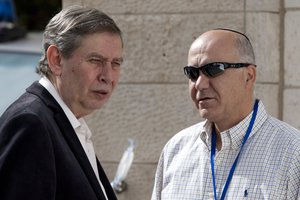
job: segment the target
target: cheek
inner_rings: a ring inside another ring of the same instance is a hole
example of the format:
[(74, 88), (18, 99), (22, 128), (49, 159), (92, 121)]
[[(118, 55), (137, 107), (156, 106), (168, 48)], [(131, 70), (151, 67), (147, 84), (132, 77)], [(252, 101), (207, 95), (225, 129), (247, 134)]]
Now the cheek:
[(73, 67), (72, 68), (68, 73), (69, 73), (68, 76), (69, 77), (68, 80), (69, 88), (72, 88), (72, 90), (79, 94), (79, 93), (83, 93), (86, 89), (87, 88), (89, 83), (90, 83), (90, 74), (86, 73), (85, 71), (80, 69), (81, 68)]
[(71, 83), (75, 85), (73, 86), (78, 85), (82, 82), (83, 77), (84, 79), (83, 73), (79, 71), (79, 70), (74, 67), (73, 66), (69, 73), (71, 74), (69, 75), (71, 78), (73, 83)]
[(239, 79), (235, 78), (231, 78), (233, 79), (227, 79), (227, 81), (223, 82), (218, 85), (218, 92), (221, 97), (226, 101), (233, 102), (237, 102), (246, 95), (245, 90), (245, 85), (243, 81)]
[(195, 84), (190, 82), (189, 85), (189, 90), (190, 96), (194, 102), (195, 98), (196, 100), (196, 95), (197, 91), (195, 87)]
[(120, 76), (120, 70), (118, 70), (114, 72), (113, 81), (113, 85), (116, 86), (118, 84)]

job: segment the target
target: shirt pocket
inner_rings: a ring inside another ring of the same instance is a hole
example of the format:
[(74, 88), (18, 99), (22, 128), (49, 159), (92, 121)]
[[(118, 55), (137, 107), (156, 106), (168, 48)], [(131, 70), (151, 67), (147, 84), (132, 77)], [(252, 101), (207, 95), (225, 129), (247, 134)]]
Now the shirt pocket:
[(268, 188), (263, 184), (256, 184), (252, 182), (248, 178), (242, 177), (235, 177), (231, 183), (228, 189), (227, 195), (227, 199), (256, 200), (271, 200), (268, 193)]

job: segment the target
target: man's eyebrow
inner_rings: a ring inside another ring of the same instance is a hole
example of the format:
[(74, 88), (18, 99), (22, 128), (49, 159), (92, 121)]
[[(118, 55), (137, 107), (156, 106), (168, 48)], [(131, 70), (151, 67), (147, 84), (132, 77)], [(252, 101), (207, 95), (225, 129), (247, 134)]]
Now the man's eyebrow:
[[(108, 59), (102, 55), (98, 53), (93, 52), (93, 53), (88, 54), (87, 56), (88, 58), (95, 57), (99, 58), (105, 61), (109, 60)], [(123, 62), (124, 61), (123, 57), (119, 57), (121, 58), (113, 58), (113, 61)]]
[(121, 58), (114, 58), (113, 61), (117, 61), (122, 63), (124, 61), (123, 57), (119, 57)]
[(94, 52), (87, 54), (87, 56), (88, 58), (93, 57), (97, 57), (103, 59), (105, 59), (105, 57), (98, 53), (95, 53)]

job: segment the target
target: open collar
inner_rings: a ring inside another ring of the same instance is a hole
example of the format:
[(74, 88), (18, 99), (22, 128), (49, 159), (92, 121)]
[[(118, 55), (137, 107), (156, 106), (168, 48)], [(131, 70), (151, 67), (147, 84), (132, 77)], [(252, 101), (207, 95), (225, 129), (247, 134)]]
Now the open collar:
[[(250, 122), (253, 111), (251, 113), (240, 122), (236, 125), (229, 129), (222, 132), (221, 131), (222, 149), (228, 148), (236, 150), (241, 148), (242, 142)], [(259, 105), (256, 120), (255, 120), (253, 128), (250, 134), (249, 138), (253, 136), (266, 120), (268, 115), (262, 102), (260, 101), (259, 100)], [(204, 124), (203, 128), (200, 132), (200, 137), (202, 141), (203, 141), (209, 150), (211, 150), (211, 139), (212, 127), (213, 123), (207, 120), (206, 120)]]

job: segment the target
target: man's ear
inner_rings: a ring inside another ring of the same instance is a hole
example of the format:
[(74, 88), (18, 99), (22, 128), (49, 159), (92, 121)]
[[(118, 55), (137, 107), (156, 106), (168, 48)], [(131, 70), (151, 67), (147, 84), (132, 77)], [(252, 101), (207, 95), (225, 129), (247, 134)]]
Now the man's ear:
[(61, 56), (58, 48), (54, 45), (50, 45), (47, 50), (47, 53), (48, 65), (52, 72), (55, 76), (60, 76), (61, 74), (62, 69), (61, 66)]
[(247, 67), (246, 68), (246, 82), (254, 84), (256, 81), (256, 66), (252, 65), (251, 65)]

